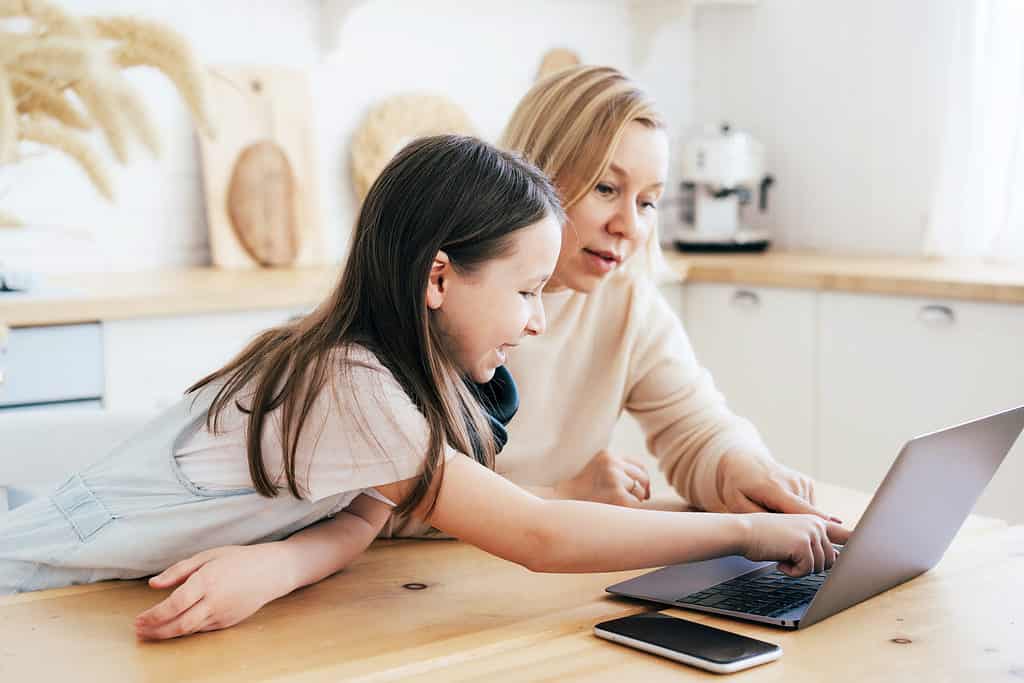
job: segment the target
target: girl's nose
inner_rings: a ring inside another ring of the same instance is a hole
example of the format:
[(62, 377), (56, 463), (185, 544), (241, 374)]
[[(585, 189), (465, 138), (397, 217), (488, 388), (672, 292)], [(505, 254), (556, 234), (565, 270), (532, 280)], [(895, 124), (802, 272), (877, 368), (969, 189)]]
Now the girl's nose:
[(535, 336), (543, 334), (546, 329), (546, 318), (544, 308), (540, 296), (536, 297), (537, 304), (533, 313), (527, 321), (526, 332), (528, 335)]

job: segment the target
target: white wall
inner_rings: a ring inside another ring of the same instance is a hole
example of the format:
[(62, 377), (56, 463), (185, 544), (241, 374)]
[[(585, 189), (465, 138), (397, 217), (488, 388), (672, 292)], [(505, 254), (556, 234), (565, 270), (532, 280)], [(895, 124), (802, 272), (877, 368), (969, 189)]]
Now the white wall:
[[(496, 138), (517, 100), (533, 82), (542, 54), (551, 47), (566, 46), (576, 50), (586, 62), (611, 64), (630, 71), (648, 86), (668, 114), (674, 132), (684, 129), (690, 108), (687, 71), (691, 41), (682, 1), (667, 10), (636, 11), (647, 2), (620, 0), (527, 0), (515, 3), (481, 0), (470, 4), (447, 0), (374, 0), (356, 5), (337, 36), (337, 50), (320, 54), (322, 0), (136, 0), (64, 0), (76, 14), (130, 13), (167, 22), (185, 34), (203, 63), (289, 64), (307, 67), (312, 75), (323, 209), (340, 256), (356, 210), (349, 177), (348, 141), (370, 105), (391, 93), (433, 90), (447, 95), (463, 107), (486, 138)], [(0, 171), (0, 204), (28, 224), (26, 231), (0, 231), (0, 262), (38, 271), (131, 270), (209, 262), (209, 255), (197, 152), (188, 115), (170, 83), (159, 74), (138, 68), (130, 73), (145, 97), (165, 141), (165, 157), (154, 162), (141, 158), (128, 167), (112, 166), (119, 201), (113, 206), (97, 196), (75, 165), (50, 152)], [(647, 36), (641, 54), (647, 60), (633, 68), (633, 28)], [(650, 35), (651, 23), (664, 27)]]
[(939, 154), (949, 53), (953, 36), (955, 0), (864, 0), (854, 3), (841, 0), (761, 0), (753, 7), (702, 6), (695, 14), (694, 119), (700, 121), (727, 120), (750, 131), (766, 145), (770, 170), (777, 176), (770, 219), (779, 244), (788, 247), (919, 255)]
[[(586, 61), (623, 67), (652, 91), (669, 118), (675, 148), (694, 122), (728, 120), (764, 141), (777, 182), (768, 219), (780, 246), (900, 254), (919, 254), (938, 155), (955, 0), (868, 0), (853, 4), (836, 0), (761, 0), (753, 6), (700, 6), (696, 10), (683, 0), (527, 0), (517, 3), (483, 0), (469, 4), (446, 0), (370, 0), (356, 7), (339, 33), (336, 52), (320, 55), (322, 0), (135, 0), (65, 0), (76, 14), (130, 12), (169, 22), (184, 33), (205, 63), (280, 63), (307, 67), (313, 79), (323, 209), (339, 256), (355, 212), (348, 167), (348, 141), (369, 105), (392, 93), (431, 90), (443, 92), (462, 105), (487, 138), (496, 136), (517, 100), (532, 82), (543, 51), (560, 44), (577, 50)], [(139, 68), (131, 76), (144, 93), (165, 140), (165, 157), (113, 168), (119, 200), (114, 206), (98, 197), (75, 166), (52, 153), (0, 171), (0, 205), (29, 223), (27, 231), (0, 231), (0, 261), (38, 270), (126, 270), (209, 262), (208, 247), (196, 149), (188, 116), (168, 80)], [(675, 220), (668, 205), (661, 220)]]

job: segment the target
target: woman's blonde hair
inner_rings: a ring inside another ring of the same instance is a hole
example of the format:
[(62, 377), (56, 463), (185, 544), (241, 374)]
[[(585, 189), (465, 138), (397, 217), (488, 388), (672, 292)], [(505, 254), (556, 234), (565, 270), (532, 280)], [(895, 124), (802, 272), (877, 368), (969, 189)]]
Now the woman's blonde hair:
[[(568, 211), (591, 190), (610, 165), (612, 155), (628, 124), (635, 121), (654, 129), (665, 130), (665, 124), (652, 99), (636, 84), (617, 69), (604, 66), (579, 66), (558, 71), (537, 82), (519, 102), (498, 143), (502, 148), (519, 153), (542, 170), (552, 179), (562, 198), (563, 207)], [(658, 279), (669, 271), (660, 249), (657, 227), (651, 233), (638, 265), (639, 269)]]

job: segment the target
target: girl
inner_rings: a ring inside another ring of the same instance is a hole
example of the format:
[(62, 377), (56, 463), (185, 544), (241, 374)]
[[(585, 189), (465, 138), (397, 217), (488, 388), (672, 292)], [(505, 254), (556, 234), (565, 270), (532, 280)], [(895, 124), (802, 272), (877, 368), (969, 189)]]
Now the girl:
[[(829, 567), (845, 532), (815, 516), (696, 514), (633, 510), (588, 502), (545, 500), (527, 493), (489, 469), (498, 446), (492, 424), (478, 402), (487, 395), (464, 382), (491, 383), (508, 350), (546, 328), (539, 295), (555, 266), (561, 240), (561, 213), (554, 190), (533, 166), (471, 138), (443, 136), (410, 143), (381, 174), (361, 210), (348, 263), (336, 292), (305, 320), (264, 332), (227, 366), (196, 384), (185, 399), (101, 462), (66, 481), (53, 496), (15, 509), (0, 527), (0, 590), (32, 590), (78, 582), (137, 577), (171, 566), (150, 582), (159, 588), (181, 584), (168, 598), (136, 620), (140, 637), (163, 638), (231, 626), (274, 598), (333, 573), (366, 548), (393, 512), (405, 512), (469, 543), (535, 571), (592, 572), (641, 568), (739, 553), (756, 560), (778, 560), (795, 575)], [(323, 521), (283, 541), (293, 531)]]
[[(544, 328), (538, 295), (557, 258), (563, 213), (548, 180), (532, 166), (471, 138), (439, 137), (413, 142), (393, 160), (362, 207), (348, 264), (333, 295), (303, 319), (262, 333), (228, 365), (196, 383), (185, 398), (103, 459), (67, 480), (49, 497), (31, 502), (0, 518), (0, 594), (153, 574), (199, 551), (217, 546), (277, 540), (325, 518), (334, 517), (331, 558), (355, 556), (371, 541), (392, 509), (430, 511), (447, 460), (459, 451), (490, 467), (495, 453), (494, 429), (463, 377), (488, 383), (509, 347)], [(293, 578), (286, 565), (274, 578)]]

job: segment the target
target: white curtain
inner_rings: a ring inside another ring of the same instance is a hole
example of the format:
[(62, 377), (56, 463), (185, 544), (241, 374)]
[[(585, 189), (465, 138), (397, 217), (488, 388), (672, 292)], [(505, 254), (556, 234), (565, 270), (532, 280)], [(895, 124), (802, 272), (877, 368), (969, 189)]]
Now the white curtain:
[(1024, 0), (965, 0), (957, 2), (958, 22), (951, 64), (942, 153), (924, 251), (929, 255), (953, 258), (980, 258), (993, 261), (1024, 263)]

